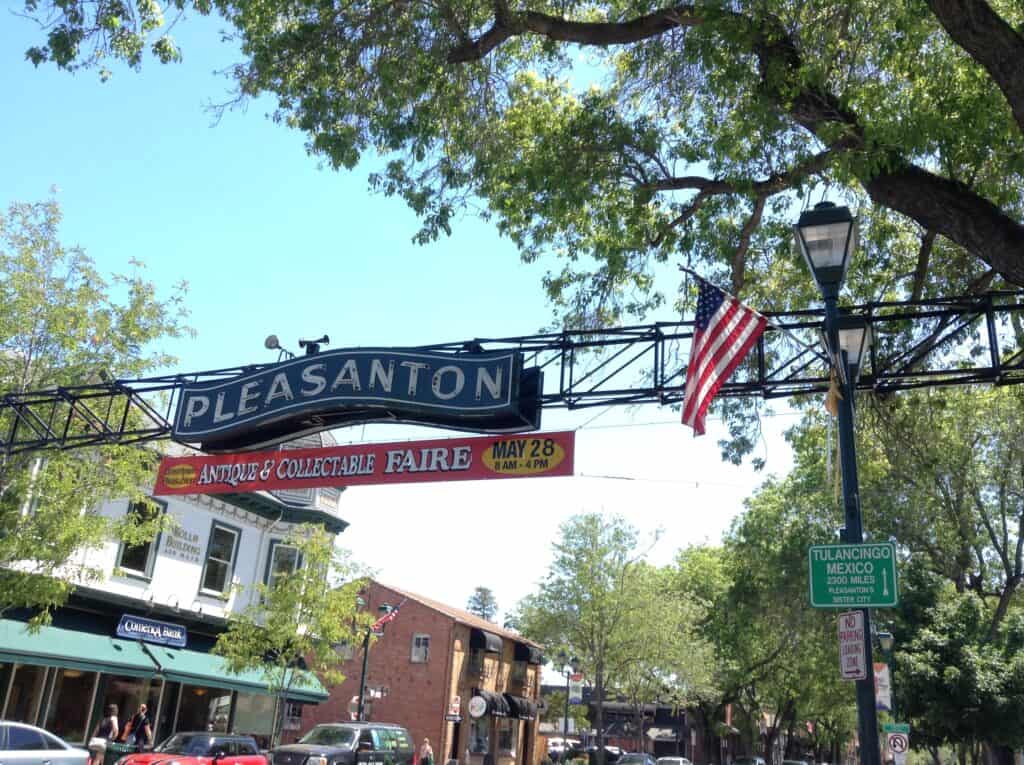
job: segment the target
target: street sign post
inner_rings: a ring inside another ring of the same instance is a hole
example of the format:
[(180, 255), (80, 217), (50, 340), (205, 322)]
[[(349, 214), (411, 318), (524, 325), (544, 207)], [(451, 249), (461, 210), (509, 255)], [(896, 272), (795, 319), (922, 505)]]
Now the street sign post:
[(883, 729), (886, 736), (886, 748), (892, 753), (895, 765), (904, 765), (910, 745), (909, 742), (910, 728), (909, 724), (902, 723), (884, 724)]
[(841, 677), (846, 680), (864, 680), (867, 676), (867, 662), (864, 639), (864, 615), (861, 610), (839, 613), (838, 629)]
[(892, 607), (898, 604), (895, 558), (895, 543), (886, 543), (830, 545), (814, 545), (809, 548), (809, 592), (811, 606), (817, 608), (862, 608)]

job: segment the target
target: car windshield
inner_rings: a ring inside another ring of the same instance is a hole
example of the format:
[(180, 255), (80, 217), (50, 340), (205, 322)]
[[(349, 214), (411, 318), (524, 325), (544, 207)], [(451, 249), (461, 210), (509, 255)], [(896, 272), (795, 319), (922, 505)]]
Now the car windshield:
[(154, 750), (161, 753), (180, 754), (195, 756), (206, 756), (210, 753), (214, 739), (210, 735), (196, 734), (174, 734)]
[(328, 725), (322, 725), (315, 727), (298, 742), (302, 744), (312, 744), (345, 747), (351, 747), (355, 740), (356, 734), (354, 729), (347, 727)]

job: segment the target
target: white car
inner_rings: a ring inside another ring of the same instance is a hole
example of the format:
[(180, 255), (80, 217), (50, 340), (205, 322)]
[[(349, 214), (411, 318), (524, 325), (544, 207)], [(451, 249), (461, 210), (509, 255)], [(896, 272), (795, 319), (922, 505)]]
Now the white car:
[(677, 756), (666, 756), (657, 758), (657, 765), (692, 765), (691, 761), (685, 757)]
[(71, 746), (59, 738), (39, 728), (25, 724), (5, 721), (0, 721), (0, 761), (5, 765), (88, 765), (89, 751)]

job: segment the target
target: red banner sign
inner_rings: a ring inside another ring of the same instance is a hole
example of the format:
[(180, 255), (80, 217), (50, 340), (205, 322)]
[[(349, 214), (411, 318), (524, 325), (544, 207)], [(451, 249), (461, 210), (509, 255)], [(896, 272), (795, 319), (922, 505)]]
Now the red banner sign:
[(238, 493), (266, 490), (525, 477), (564, 476), (573, 474), (574, 432), (554, 432), (526, 435), (455, 438), (384, 444), (374, 444), (201, 456), (167, 457), (161, 461), (154, 495)]

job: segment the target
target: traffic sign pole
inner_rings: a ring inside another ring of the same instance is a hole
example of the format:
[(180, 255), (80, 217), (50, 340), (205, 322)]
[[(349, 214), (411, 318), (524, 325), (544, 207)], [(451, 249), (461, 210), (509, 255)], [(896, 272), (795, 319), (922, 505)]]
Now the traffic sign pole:
[[(853, 403), (855, 391), (850, 366), (847, 362), (846, 353), (840, 349), (838, 338), (837, 290), (835, 294), (825, 294), (826, 320), (826, 330), (829, 336), (829, 348), (835, 350), (840, 362), (842, 396), (838, 402), (838, 428), (846, 526), (843, 542), (850, 544), (864, 544), (857, 469)], [(869, 671), (865, 679), (856, 681), (861, 765), (881, 765), (881, 756), (875, 700), (874, 673)], [(864, 645), (864, 657), (867, 668), (873, 667), (870, 614), (869, 609), (860, 609), (863, 615)]]

